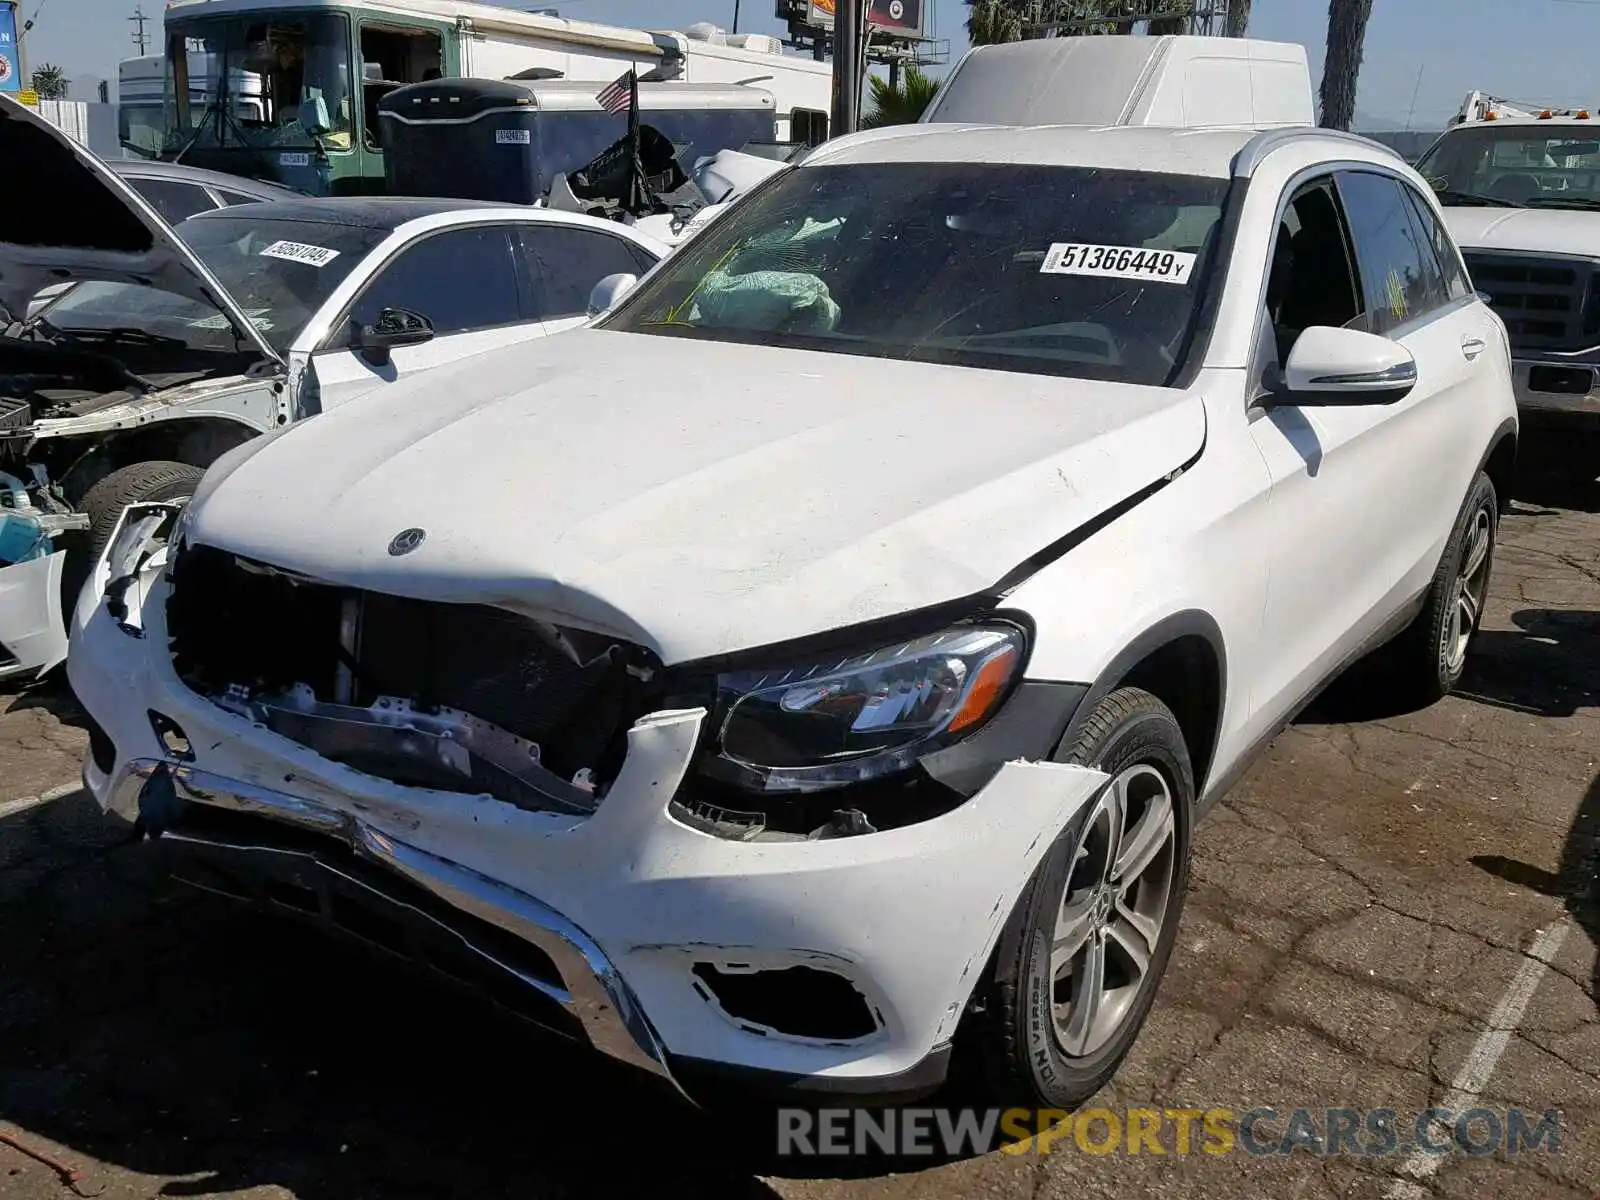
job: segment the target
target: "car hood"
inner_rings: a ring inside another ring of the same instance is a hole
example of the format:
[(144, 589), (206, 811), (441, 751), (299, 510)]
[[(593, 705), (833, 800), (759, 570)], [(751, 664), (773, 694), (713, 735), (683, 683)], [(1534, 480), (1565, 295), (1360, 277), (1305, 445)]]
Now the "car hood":
[(1054, 544), (1191, 461), (1205, 442), (1205, 407), (1197, 394), (1175, 390), (588, 329), (473, 358), (386, 390), (379, 409), (360, 399), (239, 452), (201, 487), (189, 515), (189, 539), (323, 581), (428, 600), (495, 605), (641, 642), (670, 663), (774, 643), (982, 593)]
[(1462, 206), (1444, 208), (1446, 223), (1456, 242), (1464, 249), (1545, 253), (1566, 256), (1600, 257), (1600, 212), (1553, 209), (1519, 209)]
[(86, 279), (150, 285), (213, 305), (269, 360), (282, 361), (229, 294), (151, 206), (93, 154), (24, 105), (0, 95), (0, 161), (26, 164), (27, 187), (8, 189), (0, 203), (0, 303), (14, 317), (21, 320), (37, 293), (52, 284)]

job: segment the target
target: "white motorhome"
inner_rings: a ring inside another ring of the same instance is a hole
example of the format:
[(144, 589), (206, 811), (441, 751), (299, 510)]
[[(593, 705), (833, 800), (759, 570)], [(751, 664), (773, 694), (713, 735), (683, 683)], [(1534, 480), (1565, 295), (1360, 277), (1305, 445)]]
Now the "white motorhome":
[[(453, 77), (533, 81), (555, 79), (592, 83), (597, 91), (633, 66), (644, 78), (693, 84), (753, 84), (774, 95), (778, 139), (811, 143), (825, 139), (831, 96), (831, 65), (784, 53), (779, 39), (763, 35), (729, 35), (709, 24), (694, 25), (685, 33), (624, 28), (458, 0), (174, 0), (166, 9), (165, 90), (169, 146), (197, 134), (184, 162), (266, 178), (314, 192), (380, 191), (385, 176), (376, 105), (388, 92), (408, 84)], [(207, 72), (232, 81), (240, 71), (260, 80), (260, 115), (228, 119), (229, 107), (207, 104), (195, 114), (192, 83), (201, 54), (216, 62)], [(321, 99), (329, 116), (329, 128), (308, 130), (300, 124), (301, 103)]]
[(1260, 128), (1315, 125), (1309, 69), (1303, 45), (1247, 39), (1188, 36), (1119, 37), (1083, 36), (974, 47), (963, 56), (921, 119), (928, 123), (1188, 127), (1238, 126)]
[(1469, 94), (1448, 130), (1425, 152), (1416, 165), (1438, 195), (1451, 230), (1460, 245), (1474, 283), (1505, 322), (1512, 350), (1519, 408), (1542, 419), (1600, 428), (1600, 121), (1586, 109), (1541, 108), (1476, 92)]

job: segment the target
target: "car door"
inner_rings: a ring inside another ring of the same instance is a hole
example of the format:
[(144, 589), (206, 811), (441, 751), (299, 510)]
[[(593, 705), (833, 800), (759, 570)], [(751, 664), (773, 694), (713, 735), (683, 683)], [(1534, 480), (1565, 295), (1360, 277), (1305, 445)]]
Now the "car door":
[[(321, 411), (432, 368), (544, 333), (537, 319), (531, 316), (531, 301), (520, 288), (513, 247), (513, 226), (468, 224), (425, 234), (390, 256), (362, 289), (309, 362), (301, 403), (306, 412)], [(386, 363), (351, 347), (357, 325), (374, 325), (385, 308), (405, 310), (427, 318), (435, 333), (429, 342), (392, 349)]]
[[(1269, 653), (1257, 701), (1263, 722), (1280, 719), (1330, 674), (1409, 614), (1409, 604), (1426, 590), (1470, 481), (1472, 422), (1465, 420), (1473, 389), (1490, 386), (1483, 308), (1467, 290), (1464, 273), (1446, 267), (1405, 181), (1383, 171), (1352, 170), (1313, 179), (1294, 189), (1279, 229), (1262, 344), (1270, 359), (1250, 429), (1271, 473), (1274, 534), (1263, 636)], [(1301, 330), (1312, 325), (1346, 325), (1391, 338), (1416, 358), (1418, 383), (1404, 399), (1391, 405), (1332, 407), (1287, 405), (1275, 396), (1269, 382)]]
[(656, 264), (654, 255), (621, 237), (600, 230), (552, 222), (526, 225), (520, 232), (525, 278), (535, 297), (536, 310), (548, 334), (583, 325), (588, 319), (588, 301), (595, 284), (613, 274), (643, 275)]

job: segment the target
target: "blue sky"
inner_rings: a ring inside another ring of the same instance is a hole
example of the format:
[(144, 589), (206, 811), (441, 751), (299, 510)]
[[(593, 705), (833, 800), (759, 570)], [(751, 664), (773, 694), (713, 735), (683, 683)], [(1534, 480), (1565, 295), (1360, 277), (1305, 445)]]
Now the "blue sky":
[[(1510, 4), (1480, 0), (1375, 0), (1360, 88), (1358, 111), (1403, 126), (1416, 91), (1415, 125), (1437, 128), (1475, 86), (1506, 96), (1562, 105), (1600, 103), (1600, 81), (1593, 72), (1594, 48), (1600, 40), (1600, 0), (1517, 0)], [(135, 0), (46, 0), (27, 45), (30, 66), (46, 60), (62, 66), (70, 77), (114, 77), (116, 61), (133, 54), (131, 15)], [(626, 25), (681, 28), (699, 19), (731, 23), (733, 0), (541, 0), (566, 15)], [(1251, 35), (1304, 43), (1319, 74), (1326, 13), (1325, 0), (1256, 0)], [(949, 37), (955, 54), (964, 46), (961, 0), (933, 0), (939, 35)], [(743, 0), (742, 30), (779, 32), (771, 16), (771, 0)], [(40, 0), (21, 0), (23, 19), (40, 9)], [(144, 12), (160, 15), (162, 0), (144, 0)]]

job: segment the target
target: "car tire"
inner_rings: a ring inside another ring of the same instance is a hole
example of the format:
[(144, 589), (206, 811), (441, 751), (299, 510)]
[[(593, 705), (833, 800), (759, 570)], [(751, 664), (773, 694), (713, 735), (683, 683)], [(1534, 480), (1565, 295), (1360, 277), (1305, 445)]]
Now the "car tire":
[(86, 575), (108, 544), (123, 511), (130, 505), (144, 502), (186, 500), (192, 497), (204, 473), (200, 468), (179, 462), (158, 460), (136, 463), (112, 472), (99, 481), (85, 493), (79, 508), (90, 518), (82, 569)]
[(1469, 490), (1418, 616), (1380, 655), (1395, 687), (1407, 702), (1421, 706), (1433, 703), (1452, 692), (1464, 672), (1469, 647), (1480, 625), (1489, 590), (1499, 518), (1499, 500), (1492, 479), (1480, 471)]
[[(1057, 761), (1091, 766), (1109, 773), (1113, 783), (1059, 835), (1022, 893), (1000, 937), (989, 982), (970, 1014), (967, 1035), (974, 1043), (988, 1103), (1072, 1109), (1097, 1092), (1116, 1072), (1144, 1024), (1172, 951), (1186, 888), (1195, 799), (1194, 776), (1182, 731), (1170, 710), (1155, 696), (1138, 688), (1122, 688), (1107, 695), (1054, 755)], [(1117, 878), (1115, 846), (1127, 847), (1127, 840), (1113, 835), (1119, 803), (1134, 814), (1134, 834), (1150, 819), (1165, 832), (1147, 869)], [(1092, 1006), (1074, 997), (1092, 977), (1091, 956), (1097, 954), (1103, 982), (1122, 985), (1101, 991)], [(1088, 920), (1096, 927), (1074, 954), (1054, 952), (1058, 928), (1076, 938)], [(1140, 952), (1145, 964), (1135, 980), (1130, 945)], [(1124, 903), (1137, 915), (1137, 923), (1124, 912)]]

